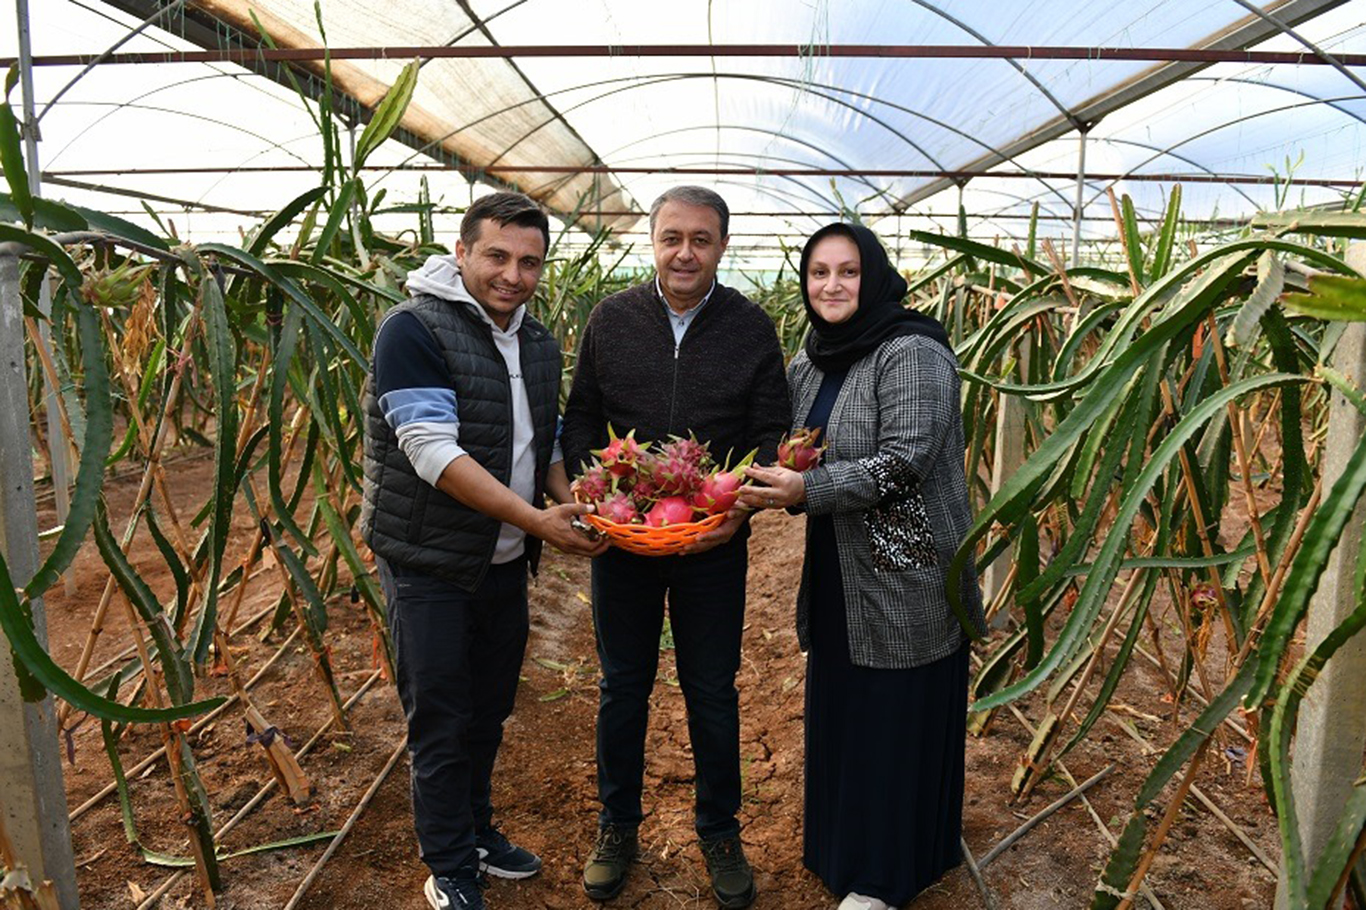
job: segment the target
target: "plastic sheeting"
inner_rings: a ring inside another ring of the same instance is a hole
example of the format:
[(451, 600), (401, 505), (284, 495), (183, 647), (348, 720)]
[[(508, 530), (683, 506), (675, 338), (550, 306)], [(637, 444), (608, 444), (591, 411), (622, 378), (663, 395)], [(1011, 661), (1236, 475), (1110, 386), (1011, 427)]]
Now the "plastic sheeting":
[[(407, 127), (470, 164), (572, 167), (596, 163), (655, 171), (608, 176), (523, 173), (503, 175), (556, 208), (640, 212), (665, 187), (682, 181), (713, 186), (732, 204), (732, 264), (771, 264), (778, 243), (795, 241), (842, 210), (857, 209), (889, 237), (911, 227), (954, 229), (960, 200), (975, 236), (1021, 237), (1037, 201), (1044, 234), (1070, 239), (1080, 138), (1067, 119), (1166, 66), (1098, 60), (848, 58), (822, 52), (844, 44), (1201, 47), (1259, 21), (1238, 2), (1022, 0), (832, 2), (828, 0), (749, 0), (743, 4), (677, 0), (666, 5), (610, 0), (321, 0), (327, 40), (333, 47), (442, 44), (795, 44), (806, 50), (790, 57), (524, 57), (516, 59), (438, 59), (425, 63)], [(243, 210), (273, 209), (310, 182), (298, 171), (157, 175), (73, 175), (84, 168), (316, 166), (322, 149), (296, 96), (261, 77), (231, 65), (102, 66), (75, 87), (44, 120), (43, 167), (60, 177)], [(1362, 85), (1330, 66), (1218, 64), (1182, 70), (1184, 78), (1112, 110), (1088, 129), (1087, 174), (1229, 175), (1360, 181), (1366, 106)], [(130, 19), (93, 0), (44, 0), (33, 8), (35, 53), (104, 51)], [(1261, 208), (1340, 201), (1350, 188), (1185, 182), (1183, 211), (1192, 219), (1242, 218)], [(1328, 52), (1366, 53), (1366, 2), (1277, 1), (1261, 5), (1273, 15), (1297, 17), (1296, 31)], [(1114, 236), (1106, 187), (1131, 195), (1143, 217), (1160, 214), (1172, 181), (1088, 180), (1083, 188), (1083, 239)], [(1001, 176), (975, 177), (960, 189), (931, 177), (829, 177), (772, 173), (681, 176), (669, 168), (948, 170), (990, 167)], [(312, 0), (255, 0), (250, 4), (280, 46), (314, 46), (320, 41)], [(333, 61), (338, 87), (373, 105), (405, 60)], [(434, 199), (459, 209), (471, 192), (457, 175), (428, 173)], [(419, 177), (402, 170), (374, 177), (393, 202), (413, 200)], [(247, 0), (195, 0), (233, 26), (248, 30)], [(171, 28), (134, 39), (124, 50), (191, 46)], [(76, 73), (65, 67), (38, 69), (40, 104)], [(388, 164), (425, 159), (392, 142), (373, 161)], [(1290, 36), (1275, 34), (1252, 47), (1312, 53)], [(243, 215), (195, 213), (194, 225), (215, 231)], [(643, 222), (622, 237), (643, 242)], [(108, 196), (79, 202), (113, 208)], [(631, 217), (605, 216), (625, 229)]]

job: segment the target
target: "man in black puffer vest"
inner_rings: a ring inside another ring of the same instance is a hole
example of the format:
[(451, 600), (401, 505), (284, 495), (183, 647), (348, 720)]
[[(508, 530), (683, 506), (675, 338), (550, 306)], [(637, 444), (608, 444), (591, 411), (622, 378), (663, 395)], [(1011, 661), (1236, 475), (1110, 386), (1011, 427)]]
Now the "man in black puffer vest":
[[(734, 681), (739, 666), (747, 564), (748, 513), (733, 511), (716, 531), (702, 537), (687, 555), (648, 558), (614, 549), (593, 561), (593, 609), (602, 674), (597, 730), (598, 786), (602, 806), (597, 843), (584, 870), (583, 885), (590, 898), (606, 901), (620, 892), (637, 851), (649, 696), (656, 676), (660, 635), (667, 595), (681, 690), (685, 696), (696, 779), (696, 828), (716, 899), (723, 908), (746, 907), (754, 898), (753, 874), (742, 851), (737, 816), (741, 798), (738, 697)], [(651, 206), (650, 223), (657, 278), (604, 299), (594, 310), (585, 328), (564, 420), (563, 445), (569, 470), (578, 474), (594, 449), (608, 444), (608, 425), (643, 442), (695, 434), (720, 462), (737, 460), (757, 448), (757, 463), (773, 463), (781, 436), (789, 427), (790, 405), (782, 355), (772, 320), (740, 293), (716, 283), (716, 272), (728, 238), (728, 208), (719, 195), (705, 188), (684, 186), (667, 191)]]
[[(375, 555), (397, 657), (397, 686), (408, 724), (415, 825), (423, 859), (431, 871), (423, 891), (434, 910), (484, 908), (479, 873), (521, 879), (540, 871), (540, 858), (508, 841), (494, 824), (489, 785), (504, 722), (512, 709), (528, 632), (527, 573), (537, 568), (542, 539), (570, 553), (593, 557), (604, 549), (573, 528), (572, 521), (588, 507), (573, 503), (556, 435), (561, 352), (551, 333), (524, 310), (539, 281), (549, 243), (548, 218), (533, 201), (517, 193), (498, 193), (478, 199), (465, 213), (454, 256), (434, 256), (407, 280), (411, 300), (390, 310), (380, 325), (363, 400), (366, 419), (362, 532)], [(543, 509), (546, 493), (564, 505)]]

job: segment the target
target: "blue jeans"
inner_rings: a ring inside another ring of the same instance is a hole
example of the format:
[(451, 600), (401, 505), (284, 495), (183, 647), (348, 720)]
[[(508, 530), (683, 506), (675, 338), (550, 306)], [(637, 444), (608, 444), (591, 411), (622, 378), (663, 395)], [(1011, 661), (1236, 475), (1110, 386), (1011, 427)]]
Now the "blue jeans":
[(476, 832), (492, 824), (491, 777), (505, 722), (512, 710), (528, 633), (527, 562), (523, 558), (490, 567), (481, 586), (472, 594), (445, 580), (376, 559), (397, 658), (397, 690), (407, 719), (414, 821), (422, 858), (433, 874), (450, 877), (477, 873)]
[(634, 828), (643, 818), (641, 802), (649, 697), (656, 677), (665, 604), (667, 598), (680, 686), (685, 699), (696, 777), (696, 830), (703, 839), (736, 834), (741, 793), (738, 700), (735, 678), (739, 666), (747, 565), (747, 542), (742, 538), (697, 555), (647, 558), (612, 549), (592, 562), (593, 609), (602, 674), (597, 729), (598, 790), (602, 806), (600, 822)]

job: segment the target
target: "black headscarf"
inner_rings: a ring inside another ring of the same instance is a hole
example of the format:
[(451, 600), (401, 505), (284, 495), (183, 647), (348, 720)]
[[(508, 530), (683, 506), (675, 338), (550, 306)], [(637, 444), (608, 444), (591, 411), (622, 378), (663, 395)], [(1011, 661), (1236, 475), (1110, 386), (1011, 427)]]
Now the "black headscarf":
[[(801, 258), (801, 292), (812, 330), (807, 336), (805, 349), (812, 362), (824, 372), (846, 369), (889, 339), (906, 335), (924, 335), (952, 350), (948, 335), (941, 323), (931, 317), (906, 308), (901, 302), (908, 290), (907, 282), (891, 264), (884, 248), (872, 231), (862, 225), (833, 222), (814, 233), (804, 246)], [(836, 324), (828, 323), (813, 310), (806, 284), (807, 269), (811, 253), (817, 243), (832, 234), (846, 235), (855, 243), (860, 253), (861, 269), (858, 305), (856, 312), (846, 321)]]

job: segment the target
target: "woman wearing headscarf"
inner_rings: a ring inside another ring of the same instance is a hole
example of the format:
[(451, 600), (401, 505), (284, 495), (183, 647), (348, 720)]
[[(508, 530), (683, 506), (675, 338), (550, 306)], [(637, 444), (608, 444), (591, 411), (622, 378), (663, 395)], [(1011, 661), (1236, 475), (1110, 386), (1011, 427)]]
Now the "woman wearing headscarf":
[[(947, 569), (970, 524), (957, 363), (941, 323), (902, 306), (907, 286), (873, 233), (862, 226), (836, 223), (818, 230), (802, 249), (800, 282), (811, 331), (788, 369), (796, 427), (821, 428), (827, 447), (820, 465), (801, 473), (775, 466), (749, 469), (756, 486), (743, 489), (742, 501), (755, 508), (796, 508), (808, 514), (805, 561), (797, 605), (798, 638), (807, 655), (804, 862), (842, 900), (839, 910), (882, 910), (903, 905), (960, 861), (968, 664), (967, 636), (946, 598)], [(981, 598), (974, 572), (962, 577), (961, 600), (979, 634), (983, 629)]]

